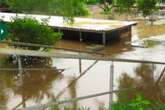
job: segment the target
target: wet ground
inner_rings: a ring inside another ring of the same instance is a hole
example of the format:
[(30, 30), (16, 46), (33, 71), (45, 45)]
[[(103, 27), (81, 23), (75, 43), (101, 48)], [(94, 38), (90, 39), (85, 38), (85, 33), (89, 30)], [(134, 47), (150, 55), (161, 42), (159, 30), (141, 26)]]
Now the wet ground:
[[(39, 68), (37, 69), (20, 71), (16, 70), (0, 70), (0, 110), (9, 110), (14, 108), (18, 108), (32, 106), (37, 104), (46, 103), (53, 100), (61, 100), (99, 93), (109, 91), (109, 81), (110, 69), (111, 61), (98, 61), (97, 63), (93, 60), (81, 60), (81, 69), (80, 66), (80, 59), (45, 58), (44, 60), (39, 58), (40, 62), (35, 59), (31, 59), (35, 62), (31, 64), (33, 68)], [(131, 59), (146, 60), (165, 62), (165, 36), (158, 36), (160, 42), (146, 48), (138, 47), (134, 47), (129, 43), (121, 43), (113, 44), (106, 46), (90, 44), (86, 43), (82, 43), (75, 41), (71, 41), (63, 40), (57, 43), (56, 47), (62, 48), (73, 49), (81, 51), (85, 51), (99, 53), (104, 54), (115, 57)], [(130, 63), (114, 62), (114, 89), (118, 89), (119, 84), (119, 80), (123, 76), (121, 75), (125, 73), (131, 77), (137, 79), (139, 78), (136, 71), (138, 67), (143, 67), (142, 64), (134, 63)], [(105, 95), (106, 96), (102, 96), (76, 102), (70, 105), (76, 108), (78, 106), (84, 106), (97, 109), (101, 106), (108, 106), (108, 102), (109, 96)], [(1, 58), (0, 67), (3, 68), (17, 68), (17, 61), (12, 59), (12, 63), (10, 57), (7, 58), (1, 55), (0, 58)], [(152, 72), (148, 68), (148, 72), (153, 73), (154, 79), (157, 79), (161, 72), (164, 67), (164, 65), (149, 64), (149, 68), (151, 68)], [(78, 79), (76, 83), (74, 83), (70, 86), (67, 86), (71, 83), (78, 77), (81, 75), (82, 74), (84, 75)], [(84, 72), (88, 67), (95, 62), (93, 67), (86, 72)], [(163, 91), (165, 90), (165, 86), (161, 86)], [(29, 62), (23, 66), (28, 67)], [(117, 100), (116, 95), (113, 100)], [(145, 82), (141, 82), (140, 86), (142, 84)], [(46, 68), (47, 70), (43, 69)]]

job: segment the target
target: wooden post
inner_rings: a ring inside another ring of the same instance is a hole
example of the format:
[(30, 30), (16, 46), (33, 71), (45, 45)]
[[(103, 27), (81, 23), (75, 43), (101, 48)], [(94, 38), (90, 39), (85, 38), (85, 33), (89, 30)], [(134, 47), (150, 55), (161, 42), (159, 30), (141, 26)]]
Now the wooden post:
[(103, 45), (107, 44), (106, 43), (106, 33), (104, 31), (102, 34), (102, 39), (103, 37), (102, 42), (103, 40)]

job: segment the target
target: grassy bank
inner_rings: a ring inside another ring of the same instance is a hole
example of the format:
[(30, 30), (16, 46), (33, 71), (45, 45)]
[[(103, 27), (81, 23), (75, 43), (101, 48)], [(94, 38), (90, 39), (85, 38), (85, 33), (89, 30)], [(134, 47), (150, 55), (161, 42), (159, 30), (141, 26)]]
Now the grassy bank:
[(142, 22), (138, 22), (138, 27), (137, 25), (139, 33), (139, 37), (144, 38), (148, 37), (153, 36), (164, 34), (165, 34), (165, 25), (155, 25), (151, 26), (150, 24), (146, 24), (146, 22), (142, 21), (144, 22), (140, 21)]

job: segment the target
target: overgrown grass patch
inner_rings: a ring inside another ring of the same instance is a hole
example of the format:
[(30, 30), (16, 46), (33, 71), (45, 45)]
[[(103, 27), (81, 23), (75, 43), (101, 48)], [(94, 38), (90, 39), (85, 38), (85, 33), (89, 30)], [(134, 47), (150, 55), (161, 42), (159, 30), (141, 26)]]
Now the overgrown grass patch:
[(165, 34), (165, 25), (155, 25), (151, 26), (150, 24), (146, 24), (145, 22), (138, 22), (138, 26), (137, 24), (138, 29), (138, 33), (140, 38), (146, 38), (151, 36), (162, 35), (160, 34)]

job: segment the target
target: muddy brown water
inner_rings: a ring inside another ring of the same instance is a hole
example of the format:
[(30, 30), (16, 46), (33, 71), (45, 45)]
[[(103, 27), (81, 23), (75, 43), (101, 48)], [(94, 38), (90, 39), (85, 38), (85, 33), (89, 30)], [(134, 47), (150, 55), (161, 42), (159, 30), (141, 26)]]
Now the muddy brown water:
[[(50, 68), (54, 66), (55, 70), (29, 70), (23, 71), (23, 76), (19, 75), (19, 71), (4, 71), (0, 70), (0, 110), (9, 110), (15, 108), (27, 107), (43, 103), (43, 104), (56, 99), (61, 100), (72, 98), (99, 93), (101, 92), (105, 92), (109, 91), (109, 81), (110, 67), (111, 61), (99, 61), (88, 71), (78, 81), (68, 88), (66, 89), (64, 88), (74, 80), (80, 75), (79, 66), (79, 59), (66, 59), (48, 58), (51, 62), (50, 65), (46, 65), (46, 67)], [(112, 56), (123, 58), (131, 59), (148, 60), (165, 62), (165, 46), (163, 43), (155, 46), (151, 48), (143, 48), (131, 47), (130, 44), (120, 43), (107, 46), (93, 45), (79, 42), (75, 41), (62, 40), (56, 44), (56, 47), (63, 48), (79, 50), (84, 51), (95, 52)], [(135, 73), (136, 68), (140, 66), (141, 64), (134, 63), (130, 63), (114, 62), (114, 89), (118, 89), (119, 82), (119, 78), (125, 73), (132, 77), (136, 78), (136, 71)], [(92, 98), (80, 101), (70, 105), (75, 107), (80, 106), (88, 107), (96, 109), (102, 106), (108, 106), (109, 95)], [(153, 67), (154, 78), (156, 79), (163, 69), (164, 65), (158, 65), (150, 64), (151, 67)], [(1, 58), (0, 66), (1, 68), (8, 67), (17, 67), (17, 62), (6, 62), (4, 58)], [(83, 73), (95, 60), (82, 60), (82, 65), (81, 69)], [(40, 67), (44, 68), (45, 63), (42, 64), (37, 64), (38, 69)], [(57, 69), (64, 69), (63, 73)], [(117, 100), (117, 96), (114, 96), (114, 100)]]

